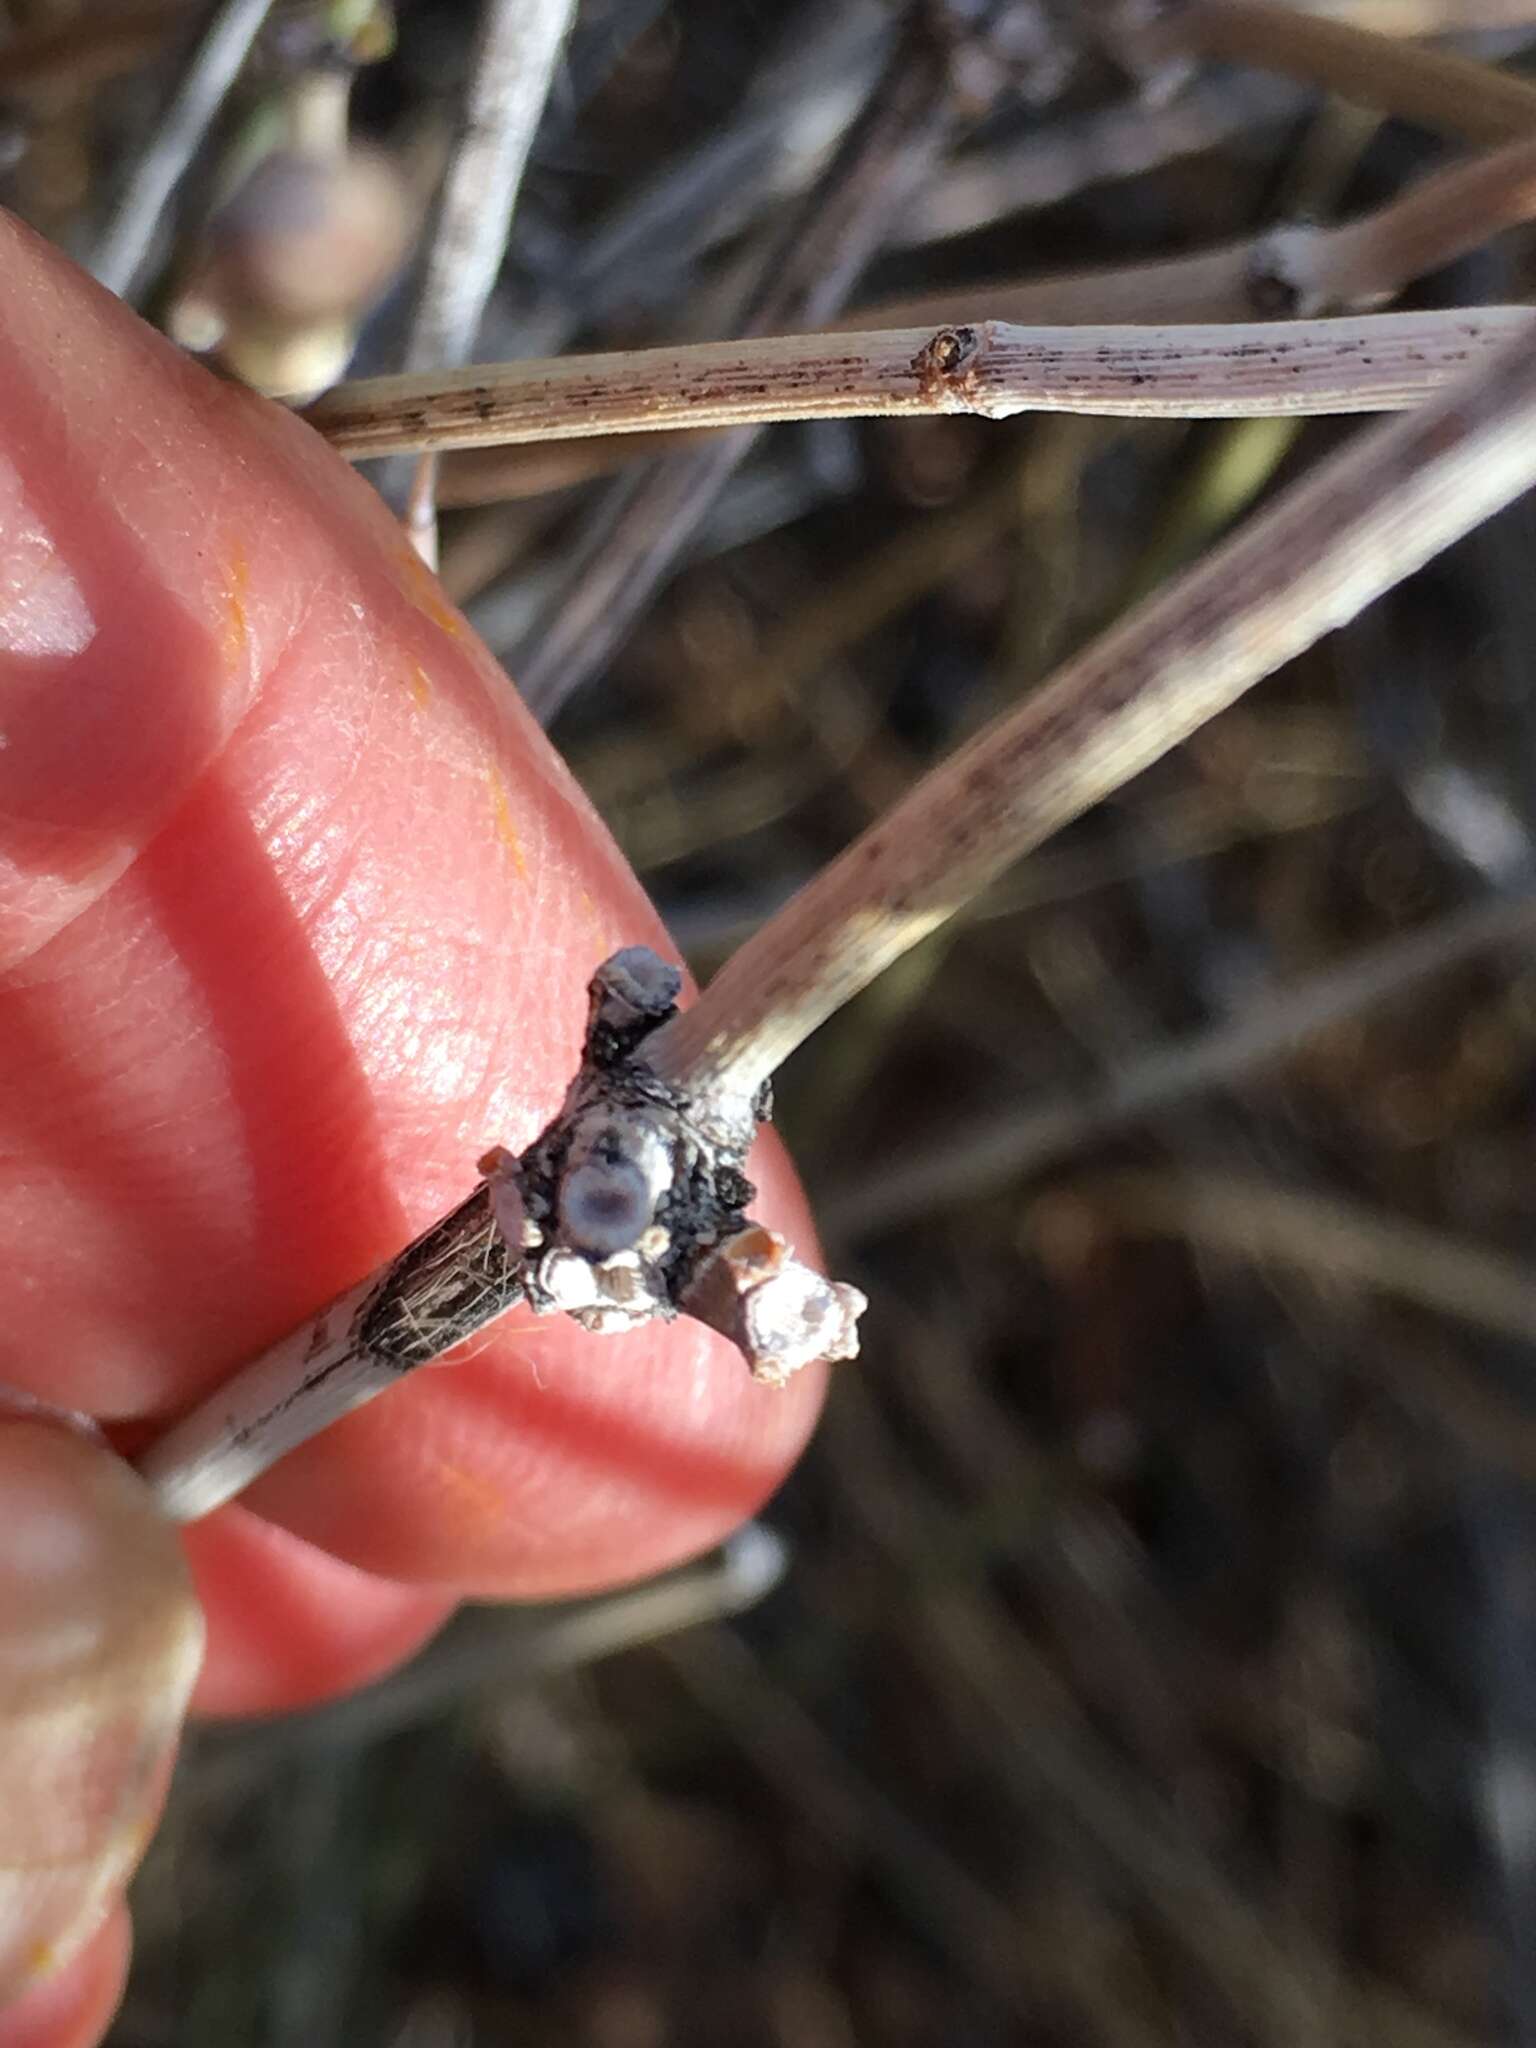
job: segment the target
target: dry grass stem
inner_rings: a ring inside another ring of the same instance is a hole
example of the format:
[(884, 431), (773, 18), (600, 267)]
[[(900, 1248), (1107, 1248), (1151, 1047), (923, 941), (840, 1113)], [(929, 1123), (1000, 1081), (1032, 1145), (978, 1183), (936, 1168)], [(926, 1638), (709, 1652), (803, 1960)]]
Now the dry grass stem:
[(1350, 1987), (1345, 2009), (1327, 2013), (1332, 1987), (1329, 1960), (1298, 1927), (1287, 1926), (1282, 1939), (1272, 1916), (1250, 1904), (1219, 1864), (1203, 1856), (1178, 1810), (1138, 1792), (1110, 1749), (1041, 1697), (1056, 1681), (1047, 1661), (1031, 1650), (1015, 1627), (994, 1625), (983, 1598), (970, 1589), (952, 1588), (926, 1605), (922, 1625), (951, 1664), (972, 1707), (972, 1740), (999, 1742), (1020, 1805), (1038, 1827), (1061, 1832), (1068, 1845), (1090, 1839), (1177, 1943), (1201, 1957), (1216, 1979), (1251, 1997), (1256, 1985), (1302, 2020), (1295, 2039), (1331, 2038), (1342, 2048), (1373, 2048), (1388, 2039), (1398, 2048), (1474, 2048), (1474, 2039), (1367, 1977)]
[[(1178, 1948), (1198, 1956), (1238, 2002), (1260, 1985), (1283, 1994), (1291, 2010), (1316, 2016), (1330, 1975), (1327, 1956), (1302, 1928), (1287, 1927), (1282, 1941), (1267, 1903), (1237, 1883), (1171, 1800), (1131, 1778), (1118, 1751), (1078, 1715), (1059, 1671), (994, 1595), (978, 1590), (970, 1573), (954, 1570), (927, 1586), (910, 1625), (957, 1684), (951, 1704), (955, 1733), (968, 1747), (995, 1749), (1005, 1764), (1005, 1794), (1031, 1832), (1056, 1841), (1069, 1866), (1089, 1853), (1101, 1857)], [(914, 1492), (889, 1429), (860, 1380), (845, 1399), (859, 1419), (859, 1456), (844, 1459), (844, 1484), (877, 1543), (897, 1560), (913, 1548)], [(1362, 1973), (1329, 2038), (1363, 2048), (1385, 2039), (1415, 2048), (1473, 2048), (1468, 2038)], [(931, 1529), (928, 1548), (939, 1550), (939, 1534)], [(1315, 2024), (1297, 2038), (1316, 2038)]]
[(1193, 0), (1160, 16), (1146, 35), (1148, 50), (1276, 70), (1397, 118), (1482, 144), (1503, 143), (1536, 132), (1536, 84), (1440, 48), (1399, 40), (1350, 20), (1326, 19), (1267, 4), (1243, 4), (1243, 0)]
[(1536, 936), (1536, 895), (1478, 901), (1407, 936), (1390, 940), (1335, 968), (1266, 994), (1241, 1015), (1184, 1039), (1152, 1047), (1118, 1071), (1111, 1071), (1065, 1101), (1045, 1102), (1014, 1116), (990, 1116), (982, 1126), (952, 1132), (913, 1162), (880, 1164), (821, 1205), (822, 1220), (840, 1233), (873, 1233), (1017, 1181), (1107, 1135), (1204, 1090), (1241, 1081), (1333, 1027), (1489, 949)]
[[(502, 264), (521, 183), (558, 60), (575, 14), (575, 0), (487, 0), (476, 46), (463, 126), (447, 170), (431, 232), (428, 258), (407, 346), (407, 369), (450, 368), (466, 361)], [(436, 566), (435, 463), (420, 464), (410, 504), (409, 529), (419, 553)]]
[[(1394, 297), (1410, 283), (1536, 213), (1536, 140), (1494, 150), (1426, 177), (1384, 206), (1336, 227), (1290, 224), (1195, 254), (1140, 264), (1012, 282), (984, 282), (852, 308), (839, 325), (851, 329), (959, 326), (994, 320), (1029, 326), (1160, 326), (1173, 323), (1249, 322), (1282, 308), (1293, 317), (1371, 308)], [(650, 443), (641, 431), (605, 432), (577, 447), (544, 436), (538, 441), (461, 446), (440, 467), (438, 502), (461, 506), (532, 495), (605, 473), (667, 446), (686, 446), (690, 427), (656, 429), (667, 441)], [(342, 388), (364, 403), (363, 381)]]
[(1182, 578), (1089, 647), (1019, 709), (995, 722), (938, 769), (809, 885), (726, 965), (694, 1007), (658, 1032), (646, 1055), (661, 1077), (700, 1092), (747, 1096), (826, 1017), (1023, 853), (1166, 753), (1271, 671), (1348, 618), (1536, 482), (1536, 360), (1523, 337), (1431, 404), (1337, 454)]
[[(1036, 2012), (1038, 1969), (1020, 1953), (1017, 1914), (931, 1837), (918, 1830), (859, 1769), (794, 1697), (777, 1686), (745, 1639), (716, 1630), (707, 1635), (686, 1635), (659, 1643), (656, 1654), (676, 1672), (681, 1683), (716, 1713), (742, 1752), (772, 1785), (781, 1787), (814, 1833), (831, 1844), (851, 1843), (909, 1897), (921, 1901), (932, 1938), (1006, 2006), (1026, 2017)], [(1130, 2048), (1149, 2041), (1146, 2031), (1114, 2036)]]
[(449, 366), (462, 362), (471, 348), (502, 261), (522, 177), (574, 11), (572, 0), (489, 0), (480, 31), (464, 120), (444, 181), (420, 298), (411, 327), (406, 359), (411, 368)]
[(1363, 1287), (1528, 1345), (1536, 1340), (1536, 1268), (1433, 1229), (1318, 1192), (1287, 1189), (1234, 1175), (1128, 1172), (1096, 1177), (1076, 1190), (1123, 1226), (1156, 1234), (1171, 1233), (1251, 1259), (1272, 1259), (1304, 1271), (1321, 1281)]
[(1253, 319), (1280, 311), (1304, 316), (1340, 310), (1368, 310), (1423, 276), (1536, 214), (1536, 139), (1526, 139), (1468, 158), (1420, 179), (1400, 195), (1354, 219), (1332, 226), (1295, 222), (1196, 253), (1127, 266), (1049, 276), (1013, 283), (948, 286), (943, 291), (880, 301), (845, 319), (844, 326), (908, 326), (989, 317), (1029, 324), (1069, 325)]
[(1077, 194), (1142, 175), (1300, 116), (1307, 88), (1271, 74), (1224, 74), (1196, 78), (1169, 100), (1147, 95), (1075, 115), (1056, 115), (1036, 132), (977, 148), (951, 164), (917, 200), (898, 230), (901, 246), (914, 247), (970, 233), (1008, 215), (1045, 209)]
[(162, 121), (133, 170), (100, 239), (89, 267), (103, 284), (124, 297), (129, 295), (148, 255), (155, 231), (173, 191), (209, 130), (272, 7), (273, 0), (224, 0), (199, 46)]
[[(815, 182), (773, 237), (756, 252), (751, 284), (727, 322), (745, 337), (830, 321), (841, 309), (905, 205), (920, 189), (961, 121), (953, 67), (975, 25), (942, 2), (938, 7), (913, 10), (903, 20), (884, 66)], [(545, 723), (599, 669), (644, 611), (756, 439), (746, 429), (618, 489), (534, 617), (515, 664), (525, 699)]]
[(582, 1669), (613, 1655), (749, 1611), (779, 1586), (793, 1558), (787, 1545), (761, 1522), (747, 1522), (710, 1557), (617, 1592), (560, 1602), (553, 1610), (520, 1608), (480, 1613), (388, 1678), (356, 1694), (269, 1721), (222, 1730), (212, 1740), (210, 1762), (221, 1776), (243, 1773), (274, 1751), (375, 1741), (554, 1673)]
[(1489, 308), (1227, 326), (1028, 328), (993, 320), (963, 325), (699, 344), (691, 347), (470, 368), (454, 373), (361, 380), (337, 386), (306, 414), (338, 451), (357, 458), (414, 450), (575, 439), (611, 433), (738, 427), (806, 419), (965, 414), (1001, 420), (1030, 410), (1177, 418), (1391, 411), (1418, 405), (1474, 359), (1530, 325), (1524, 308)]
[(1484, 31), (1519, 29), (1536, 22), (1536, 0), (1303, 0), (1299, 11), (1316, 17), (1345, 20), (1380, 35), (1409, 38), (1463, 35)]

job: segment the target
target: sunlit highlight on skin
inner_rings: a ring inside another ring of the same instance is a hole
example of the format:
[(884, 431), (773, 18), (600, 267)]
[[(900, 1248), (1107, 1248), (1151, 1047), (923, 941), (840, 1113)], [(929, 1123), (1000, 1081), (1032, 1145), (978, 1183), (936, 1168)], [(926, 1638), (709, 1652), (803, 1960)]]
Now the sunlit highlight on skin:
[(97, 626), (77, 581), (64, 563), (49, 532), (30, 507), (20, 475), (6, 458), (0, 455), (0, 531), (6, 538), (0, 558), (0, 653), (33, 658), (74, 656), (84, 651), (96, 636)]

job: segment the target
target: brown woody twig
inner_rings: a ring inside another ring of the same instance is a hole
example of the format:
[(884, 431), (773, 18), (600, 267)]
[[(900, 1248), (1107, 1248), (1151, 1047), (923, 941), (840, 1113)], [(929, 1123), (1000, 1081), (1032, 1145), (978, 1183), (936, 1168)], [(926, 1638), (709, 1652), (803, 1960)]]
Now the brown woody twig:
[(1536, 358), (1524, 334), (1434, 401), (1335, 455), (1189, 573), (1077, 657), (1023, 707), (991, 725), (913, 791), (733, 957), (689, 1012), (674, 1013), (678, 976), (642, 949), (615, 956), (594, 978), (586, 1057), (559, 1116), (519, 1159), (494, 1150), (479, 1189), (395, 1260), (259, 1359), (161, 1441), (141, 1463), (170, 1513), (205, 1514), (307, 1434), (458, 1343), (521, 1299), (603, 1331), (682, 1309), (731, 1334), (761, 1377), (779, 1380), (815, 1356), (851, 1353), (858, 1296), (820, 1281), (742, 1212), (752, 1193), (740, 1170), (771, 1072), (822, 1020), (1028, 848), (1159, 758), (1252, 685), (1536, 483)]
[(1389, 411), (1415, 406), (1532, 320), (1523, 307), (1492, 308), (1224, 326), (1028, 328), (994, 320), (942, 327), (775, 338), (471, 368), (453, 374), (371, 379), (335, 387), (306, 416), (340, 452), (359, 458), (414, 448), (466, 448), (492, 443), (549, 442), (608, 434), (751, 426), (793, 420), (959, 413), (1001, 420), (1026, 411), (1063, 411), (1143, 417), (1232, 417)]
[(1536, 84), (1444, 49), (1401, 40), (1346, 20), (1324, 18), (1255, 0), (1189, 0), (1161, 15), (1142, 32), (1149, 55), (1194, 57), (1279, 71), (1401, 119), (1485, 145), (1505, 142), (1536, 133)]

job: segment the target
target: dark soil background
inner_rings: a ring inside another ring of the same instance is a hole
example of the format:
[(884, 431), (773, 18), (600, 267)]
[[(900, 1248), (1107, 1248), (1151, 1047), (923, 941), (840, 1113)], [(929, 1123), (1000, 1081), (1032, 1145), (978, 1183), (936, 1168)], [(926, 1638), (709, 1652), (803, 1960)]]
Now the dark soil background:
[[(831, 1022), (781, 1077), (781, 1122), (822, 1212), (831, 1267), (870, 1293), (864, 1358), (840, 1370), (822, 1434), (765, 1519), (789, 1552), (777, 1589), (734, 1616), (758, 1550), (604, 1602), (464, 1616), (409, 1672), (339, 1709), (194, 1737), (134, 1901), (141, 1947), (114, 2048), (560, 2048), (1443, 2047), (1536, 2040), (1536, 1262), (1532, 1258), (1536, 989), (1530, 927), (1478, 942), (1468, 922), (1530, 895), (1536, 807), (1536, 510), (1524, 503), (1289, 669), (1008, 878)], [(951, 746), (1353, 425), (1036, 419), (785, 426), (766, 433), (680, 548), (680, 566), (615, 654), (568, 696), (554, 731), (702, 974)], [(484, 358), (711, 336), (872, 79), (894, 7), (836, 0), (584, 0), (477, 352)], [(1179, 254), (1294, 220), (1348, 218), (1451, 159), (1459, 146), (1271, 76), (1205, 67), (1140, 79), (1097, 33), (1098, 8), (1014, 15), (858, 301), (979, 285)], [(207, 9), (88, 0), (6, 0), (0, 54), (4, 200), (83, 256), (165, 105)], [(164, 217), (137, 296), (172, 325), (238, 155), (326, 37), (360, 57), (353, 115), (424, 209), (458, 116), (477, 9), (458, 0), (403, 0), (392, 28), (371, 6), (283, 5)], [(515, 674), (574, 549), (591, 545), (619, 485), (524, 452), (445, 472), (444, 580)], [(1525, 297), (1529, 244), (1517, 232), (1415, 285), (1406, 303), (1449, 306)], [(410, 262), (359, 324), (357, 368), (399, 367)], [(1467, 1249), (1495, 1259), (1526, 1310), (1491, 1310)], [(1518, 70), (1536, 54), (1508, 29), (1459, 46)], [(1379, 1001), (1351, 979), (1386, 946)], [(633, 461), (568, 443), (561, 464)]]

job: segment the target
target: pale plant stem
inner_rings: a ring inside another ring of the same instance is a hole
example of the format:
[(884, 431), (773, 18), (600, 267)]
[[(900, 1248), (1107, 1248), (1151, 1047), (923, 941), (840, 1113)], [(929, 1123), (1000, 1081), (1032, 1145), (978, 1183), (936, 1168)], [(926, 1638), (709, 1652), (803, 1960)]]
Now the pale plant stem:
[(133, 170), (120, 199), (101, 236), (89, 266), (100, 282), (127, 298), (143, 266), (166, 205), (218, 113), (270, 11), (273, 0), (223, 0), (159, 126)]
[(1098, 1203), (1125, 1229), (1175, 1235), (1252, 1259), (1274, 1259), (1328, 1282), (1363, 1286), (1528, 1345), (1536, 1338), (1536, 1270), (1511, 1258), (1422, 1225), (1309, 1190), (1288, 1189), (1229, 1174), (1126, 1172), (1095, 1177), (1073, 1189), (1081, 1198)]
[(437, 452), (429, 450), (420, 455), (415, 466), (405, 508), (404, 521), (411, 545), (426, 567), (435, 574), (439, 568), (439, 545), (437, 519), (438, 488), (441, 459)]
[(234, 1781), (269, 1771), (274, 1752), (373, 1742), (535, 1678), (576, 1670), (622, 1651), (750, 1611), (782, 1581), (792, 1554), (779, 1536), (761, 1522), (747, 1522), (711, 1557), (610, 1594), (563, 1601), (550, 1608), (514, 1608), (482, 1613), (468, 1629), (462, 1627), (390, 1677), (356, 1694), (288, 1715), (279, 1723), (264, 1721), (223, 1730), (200, 1757), (200, 1783)]
[(1525, 223), (1536, 213), (1536, 139), (1534, 135), (1450, 166), (1422, 180), (1395, 200), (1355, 221), (1313, 232), (1297, 245), (1297, 288), (1334, 301), (1352, 298), (1358, 305), (1371, 293), (1396, 293), (1412, 280), (1446, 264), (1508, 228)]
[(1386, 203), (1354, 219), (1330, 226), (1293, 222), (1186, 256), (1001, 284), (950, 286), (939, 292), (895, 298), (855, 309), (840, 325), (896, 327), (965, 319), (972, 313), (1028, 324), (1243, 320), (1280, 309), (1303, 316), (1338, 310), (1368, 310), (1414, 281), (1536, 214), (1536, 140), (1535, 136), (1460, 161), (1424, 177)]
[(1438, 2020), (1389, 1985), (1367, 1978), (1351, 1987), (1337, 2014), (1330, 2013), (1332, 1959), (1294, 1927), (1280, 1941), (1273, 1921), (1233, 1885), (1230, 1872), (1203, 1853), (1177, 1808), (1127, 1781), (1118, 1754), (1092, 1732), (1080, 1733), (1057, 1698), (1061, 1682), (1043, 1655), (1012, 1625), (996, 1625), (982, 1593), (952, 1584), (923, 1602), (920, 1626), (962, 1688), (976, 1747), (997, 1742), (1021, 1810), (1072, 1840), (1090, 1839), (1168, 1938), (1198, 1956), (1235, 1997), (1253, 1997), (1255, 1985), (1282, 1992), (1296, 2023), (1286, 2033), (1289, 2041), (1332, 2042), (1339, 2048), (1473, 2048), (1470, 2037)]
[(1415, 407), (1536, 317), (1524, 307), (1491, 307), (1313, 321), (1187, 326), (1026, 327), (990, 320), (968, 325), (782, 337), (478, 367), (430, 376), (370, 379), (337, 386), (306, 414), (338, 451), (357, 458), (414, 449), (557, 441), (621, 432), (752, 426), (794, 420), (968, 413), (999, 420), (1030, 410), (1160, 418), (1233, 417), (1390, 411)]
[[(925, 1924), (933, 1943), (996, 2002), (1029, 2023), (1038, 2015), (1040, 1985), (1055, 1980), (1059, 1955), (1025, 1951), (1016, 1900), (1003, 1901), (952, 1854), (934, 1832), (916, 1827), (807, 1710), (799, 1696), (780, 1686), (743, 1633), (689, 1631), (657, 1645), (655, 1655), (671, 1667), (688, 1693), (717, 1719), (741, 1754), (796, 1811), (809, 1832), (839, 1847), (856, 1841), (869, 1864), (925, 1903)], [(1116, 1985), (1105, 1988), (1100, 1971), (1095, 2037), (1111, 2048), (1151, 2048), (1166, 2037), (1145, 2026), (1130, 2029), (1114, 2024), (1121, 2002)], [(1061, 1953), (1060, 1968), (1070, 1974), (1072, 1961)]]
[[(519, 1159), (493, 1147), (476, 1190), (392, 1261), (245, 1368), (143, 1454), (139, 1465), (170, 1514), (190, 1520), (227, 1499), (284, 1451), (469, 1336), (525, 1296), (542, 1313), (565, 1307), (595, 1329), (629, 1326), (671, 1304), (731, 1335), (758, 1376), (782, 1381), (811, 1355), (851, 1356), (858, 1291), (821, 1282), (761, 1226), (740, 1227), (740, 1163), (761, 1104), (760, 1085), (817, 1024), (1029, 848), (1168, 751), (1257, 682), (1536, 482), (1536, 358), (1525, 333), (1440, 398), (1339, 453), (1161, 596), (1131, 614), (1014, 713), (996, 722), (910, 793), (735, 956), (690, 1011), (669, 1018), (676, 976), (644, 949), (625, 949), (597, 971), (587, 1052), (565, 1110)], [(694, 1236), (678, 1296), (658, 1294), (644, 1264), (663, 1163), (685, 1159), (695, 1215), (681, 1209), (673, 1223)], [(645, 1081), (638, 1110), (614, 1102), (634, 1082), (622, 1034), (640, 1023)], [(629, 1192), (622, 1230), (582, 1185), (591, 1175)], [(960, 357), (940, 351), (939, 379), (964, 371)]]
[(407, 347), (408, 367), (424, 368), (461, 363), (471, 348), (503, 258), (512, 214), (557, 61), (575, 10), (570, 0), (489, 0), (478, 40), (463, 127), (445, 177), (420, 298)]
[(1348, 20), (1379, 35), (1404, 38), (1462, 35), (1484, 31), (1521, 29), (1536, 24), (1536, 0), (1303, 0), (1298, 11), (1321, 18)]
[(1065, 1097), (951, 1132), (915, 1160), (866, 1161), (859, 1178), (835, 1185), (818, 1209), (823, 1224), (840, 1237), (876, 1235), (958, 1201), (980, 1198), (1028, 1177), (1114, 1132), (1210, 1089), (1245, 1081), (1336, 1026), (1477, 955), (1505, 944), (1528, 949), (1536, 935), (1536, 893), (1480, 900), (1417, 931), (1392, 939), (1320, 974), (1268, 991), (1241, 1014), (1183, 1038), (1151, 1046)]
[(1142, 33), (1148, 52), (1251, 65), (1307, 80), (1342, 97), (1429, 128), (1484, 144), (1500, 143), (1536, 133), (1536, 84), (1440, 48), (1404, 41), (1345, 20), (1323, 18), (1268, 4), (1244, 4), (1244, 0), (1188, 0), (1160, 15)]
[(1267, 129), (1276, 129), (1301, 115), (1308, 89), (1270, 74), (1238, 75), (1228, 71), (1196, 80), (1169, 99), (1143, 95), (1119, 99), (1094, 111), (1048, 119), (1033, 135), (1014, 135), (950, 161), (904, 217), (892, 239), (901, 247), (919, 247), (983, 229), (1013, 215), (1039, 211), (1094, 188), (1131, 179)]
[[(905, 7), (884, 67), (820, 173), (772, 239), (749, 260), (753, 280), (729, 321), (740, 336), (832, 320), (903, 208), (920, 189), (960, 120), (952, 66), (968, 33), (965, 14), (946, 0)], [(660, 465), (612, 491), (584, 546), (576, 550), (530, 623), (515, 659), (520, 686), (529, 708), (547, 725), (574, 691), (599, 670), (648, 606), (756, 438), (746, 430), (730, 434), (681, 462)]]
[(1166, 753), (1264, 677), (1346, 620), (1536, 482), (1536, 355), (1524, 336), (1435, 401), (1337, 453), (1183, 577), (1095, 642), (1017, 710), (998, 720), (925, 779), (737, 953), (693, 1006), (656, 1032), (646, 1056), (659, 1077), (698, 1097), (739, 1100), (751, 1093), (823, 1020), (1021, 855)]
[[(1309, 2016), (1286, 2040), (1350, 2048), (1472, 2048), (1467, 2036), (1437, 2023), (1387, 1984), (1366, 1976), (1354, 1983), (1336, 2028), (1319, 2028), (1331, 1963), (1306, 1932), (1288, 1927), (1279, 1939), (1269, 1899), (1241, 1885), (1188, 1827), (1173, 1800), (1127, 1778), (1124, 1754), (1081, 1718), (1062, 1678), (997, 1599), (975, 1588), (962, 1568), (940, 1566), (913, 1616), (919, 1636), (957, 1681), (960, 1738), (1003, 1744), (1004, 1789), (1033, 1827), (1077, 1853), (1086, 1841), (1171, 1942), (1198, 1956), (1235, 2001), (1252, 2000), (1256, 1986), (1284, 1987), (1289, 2010)], [(943, 1536), (914, 1511), (914, 1490), (891, 1432), (860, 1378), (843, 1397), (838, 1417), (855, 1452), (842, 1467), (850, 1507), (882, 1550), (903, 1561)], [(1068, 1553), (1074, 1516), (1049, 1475), (1042, 1514), (1060, 1534), (1058, 1557)], [(1043, 1559), (1028, 1537), (1017, 1547), (1027, 1576), (1038, 1585)], [(1094, 1533), (1080, 1526), (1074, 1562), (1104, 1555)], [(1012, 1457), (1009, 1499), (1029, 1496)], [(1150, 1619), (1135, 1648), (1162, 1641)], [(1101, 1570), (1096, 1591), (1106, 1607), (1106, 1580)], [(1015, 1513), (1009, 1531), (1020, 1532), (1023, 1518)], [(1124, 1600), (1124, 1579), (1115, 1580), (1115, 1593)], [(1101, 1539), (1120, 1549), (1107, 1528)], [(1125, 1629), (1124, 1608), (1114, 1618)]]
[[(574, 0), (485, 0), (462, 127), (445, 176), (406, 352), (407, 369), (450, 368), (464, 362), (472, 350), (485, 308), (502, 265), (522, 179), (560, 54), (575, 13)], [(409, 520), (412, 541), (431, 566), (436, 566), (435, 464), (426, 461), (418, 467)]]
[[(1283, 305), (1291, 317), (1371, 308), (1398, 295), (1409, 283), (1536, 214), (1536, 139), (1491, 151), (1428, 176), (1388, 204), (1333, 228), (1298, 223), (1171, 260), (1015, 282), (969, 284), (853, 308), (838, 325), (851, 330), (973, 324), (990, 319), (1031, 326), (1102, 326), (1248, 322)], [(439, 502), (463, 505), (523, 496), (578, 481), (652, 451), (632, 427), (591, 436), (584, 445), (505, 443), (460, 449), (448, 457), (440, 477)], [(671, 445), (685, 445), (690, 428), (664, 429)], [(362, 403), (371, 385), (341, 387)]]

